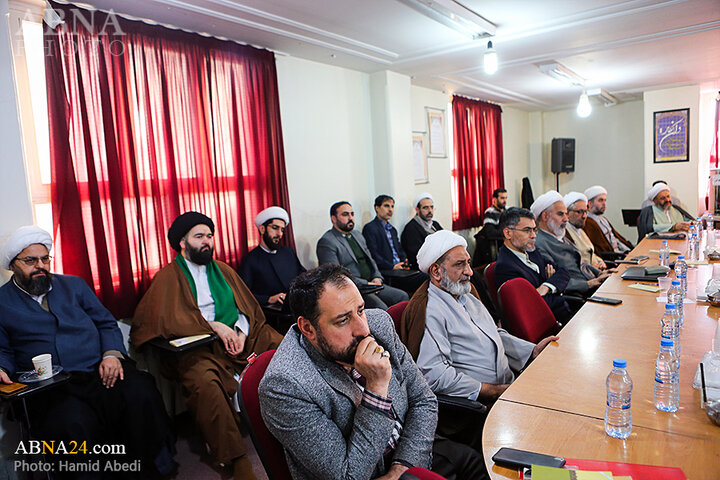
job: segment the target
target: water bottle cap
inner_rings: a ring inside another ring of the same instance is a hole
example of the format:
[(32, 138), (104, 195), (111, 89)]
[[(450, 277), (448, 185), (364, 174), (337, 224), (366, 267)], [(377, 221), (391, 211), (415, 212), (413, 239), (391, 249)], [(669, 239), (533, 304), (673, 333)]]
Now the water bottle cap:
[(676, 304), (672, 303), (667, 303), (665, 307), (666, 310), (674, 310), (676, 308)]
[(670, 339), (662, 338), (660, 344), (661, 342), (661, 346), (666, 347), (672, 347), (674, 344), (672, 339)]
[(685, 258), (685, 256), (684, 255), (680, 255), (679, 257), (678, 255), (678, 260), (684, 260)]
[(678, 280), (672, 280), (672, 285), (676, 285), (678, 286), (682, 283)]
[(663, 240), (662, 243), (663, 245), (667, 245), (668, 243), (668, 241), (667, 240)]
[(619, 359), (613, 359), (613, 367), (622, 368), (626, 368), (627, 364), (626, 360), (617, 358)]

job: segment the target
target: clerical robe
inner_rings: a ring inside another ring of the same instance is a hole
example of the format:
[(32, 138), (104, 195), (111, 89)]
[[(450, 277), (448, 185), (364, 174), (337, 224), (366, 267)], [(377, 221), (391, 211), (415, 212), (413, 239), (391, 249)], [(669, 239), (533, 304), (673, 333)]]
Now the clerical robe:
[[(242, 371), (251, 353), (259, 354), (267, 350), (276, 348), (283, 337), (266, 324), (261, 307), (235, 271), (225, 263), (217, 261), (217, 265), (232, 291), (237, 309), (248, 318), (250, 327), (243, 351), (235, 357), (229, 355), (220, 341), (179, 353), (161, 352), (161, 369), (166, 376), (180, 382), (190, 411), (217, 461), (227, 463), (247, 454), (240, 430), (240, 420), (234, 409), (232, 397), (237, 390), (237, 382), (233, 374)], [(187, 279), (177, 262), (173, 261), (158, 272), (134, 313), (131, 341), (137, 348), (154, 338), (168, 339), (214, 332), (202, 315)]]
[(279, 293), (288, 293), (290, 282), (297, 276), (305, 271), (295, 253), (291, 248), (282, 246), (273, 253), (268, 252), (259, 245), (243, 257), (238, 272), (243, 281), (253, 294), (260, 305), (267, 305), (270, 297)]

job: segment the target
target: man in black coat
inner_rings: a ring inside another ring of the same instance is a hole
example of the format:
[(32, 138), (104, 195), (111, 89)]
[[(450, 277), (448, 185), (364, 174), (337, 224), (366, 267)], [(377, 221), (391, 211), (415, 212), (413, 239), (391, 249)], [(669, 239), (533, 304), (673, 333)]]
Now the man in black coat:
[(406, 224), (401, 235), (401, 244), (408, 257), (408, 261), (413, 269), (418, 269), (417, 260), (417, 254), (425, 239), (429, 235), (435, 232), (443, 229), (438, 222), (433, 220), (434, 212), (434, 203), (432, 195), (428, 193), (421, 193), (415, 200), (416, 215)]
[(535, 241), (537, 230), (533, 214), (528, 209), (510, 208), (501, 215), (500, 224), (505, 240), (504, 245), (500, 248), (495, 269), (496, 282), (498, 286), (514, 278), (523, 278), (527, 280), (534, 286), (553, 312), (557, 321), (563, 324), (567, 323), (572, 315), (571, 309), (562, 295), (569, 281), (569, 273), (564, 269), (545, 259), (541, 253), (535, 250)]
[(260, 305), (265, 306), (270, 304), (283, 305), (291, 281), (297, 276), (305, 271), (296, 254), (291, 248), (280, 245), (286, 227), (289, 223), (289, 215), (282, 207), (273, 206), (262, 211), (255, 217), (255, 224), (259, 231), (261, 238), (259, 245), (242, 258), (238, 273)]

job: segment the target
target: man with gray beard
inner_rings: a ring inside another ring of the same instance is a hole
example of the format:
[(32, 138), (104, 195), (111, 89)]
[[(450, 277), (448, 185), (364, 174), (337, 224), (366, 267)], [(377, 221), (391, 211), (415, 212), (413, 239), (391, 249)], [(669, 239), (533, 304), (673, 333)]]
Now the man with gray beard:
[(602, 272), (583, 260), (580, 252), (565, 236), (567, 224), (569, 220), (568, 213), (563, 197), (556, 191), (550, 190), (537, 198), (531, 206), (531, 210), (535, 218), (539, 229), (535, 244), (536, 248), (547, 259), (568, 271), (570, 275), (570, 280), (566, 288), (565, 292), (569, 294), (578, 294), (584, 297), (590, 296), (615, 270), (611, 270)]
[(548, 343), (559, 337), (547, 337), (536, 345), (513, 336), (496, 325), (491, 316), (480, 300), (470, 294), (472, 272), (466, 241), (460, 236), (452, 232), (443, 230), (428, 236), (417, 255), (420, 269), (431, 277), (427, 292), (427, 304), (424, 334), (420, 344), (417, 364), (434, 393), (466, 398), (487, 403), (495, 401), (515, 378), (512, 370), (519, 371), (542, 351)]

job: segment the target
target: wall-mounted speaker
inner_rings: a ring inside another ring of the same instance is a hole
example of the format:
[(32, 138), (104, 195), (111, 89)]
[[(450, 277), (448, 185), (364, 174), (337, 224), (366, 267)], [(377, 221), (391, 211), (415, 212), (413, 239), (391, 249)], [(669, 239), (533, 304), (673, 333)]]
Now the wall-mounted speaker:
[(575, 138), (552, 138), (551, 150), (552, 156), (551, 169), (553, 173), (564, 173), (573, 172), (575, 168)]

